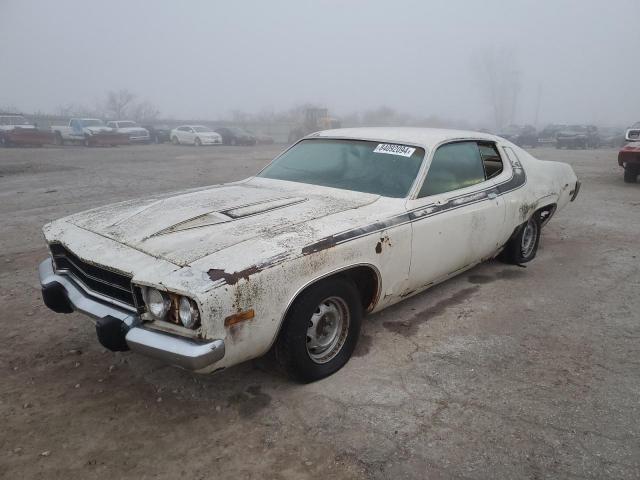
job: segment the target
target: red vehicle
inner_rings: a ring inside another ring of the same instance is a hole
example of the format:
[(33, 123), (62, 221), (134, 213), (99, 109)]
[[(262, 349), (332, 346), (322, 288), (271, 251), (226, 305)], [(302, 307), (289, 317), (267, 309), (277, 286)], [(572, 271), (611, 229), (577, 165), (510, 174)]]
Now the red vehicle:
[(624, 168), (624, 181), (628, 183), (635, 183), (640, 172), (640, 121), (626, 132), (625, 139), (628, 143), (621, 148), (618, 155), (618, 164)]
[(10, 113), (0, 113), (0, 146), (41, 146), (48, 143), (53, 143), (53, 135), (49, 132), (37, 129), (35, 125), (27, 121), (22, 115)]

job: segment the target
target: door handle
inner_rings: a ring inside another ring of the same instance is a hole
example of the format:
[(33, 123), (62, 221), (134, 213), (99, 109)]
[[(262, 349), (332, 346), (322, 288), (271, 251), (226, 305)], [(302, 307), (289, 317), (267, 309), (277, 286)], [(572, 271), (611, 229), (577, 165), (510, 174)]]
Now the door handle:
[(497, 198), (497, 193), (493, 192), (489, 192), (487, 195), (487, 197), (489, 200), (493, 200)]

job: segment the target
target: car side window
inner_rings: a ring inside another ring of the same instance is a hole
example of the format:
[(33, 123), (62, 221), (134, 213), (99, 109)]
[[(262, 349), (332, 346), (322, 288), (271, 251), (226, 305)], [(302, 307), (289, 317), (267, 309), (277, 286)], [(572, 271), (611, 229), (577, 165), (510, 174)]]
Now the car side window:
[(478, 142), (478, 146), (484, 167), (485, 171), (486, 179), (490, 179), (500, 174), (503, 170), (503, 162), (494, 143), (488, 142)]
[(418, 196), (422, 197), (439, 194), (467, 187), (485, 181), (485, 172), (482, 159), (478, 145), (475, 141), (461, 141), (440, 146), (435, 152), (425, 179)]

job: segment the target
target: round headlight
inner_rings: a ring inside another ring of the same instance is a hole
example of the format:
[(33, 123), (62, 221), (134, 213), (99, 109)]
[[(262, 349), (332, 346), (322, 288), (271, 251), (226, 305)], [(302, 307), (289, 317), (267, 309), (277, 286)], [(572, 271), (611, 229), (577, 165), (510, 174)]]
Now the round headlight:
[(181, 297), (179, 303), (179, 316), (180, 320), (184, 327), (192, 329), (198, 325), (199, 321), (199, 312), (196, 305), (193, 301), (186, 297)]
[(155, 319), (160, 320), (164, 318), (170, 307), (170, 300), (168, 296), (154, 288), (146, 288), (145, 302), (151, 316)]

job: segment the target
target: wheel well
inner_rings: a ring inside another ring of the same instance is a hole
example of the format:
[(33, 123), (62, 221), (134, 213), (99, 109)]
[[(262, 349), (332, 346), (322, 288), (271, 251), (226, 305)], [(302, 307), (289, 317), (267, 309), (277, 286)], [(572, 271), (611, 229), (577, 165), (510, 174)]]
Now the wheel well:
[(535, 213), (539, 215), (540, 219), (540, 227), (544, 226), (551, 218), (555, 212), (557, 208), (557, 204), (553, 203), (537, 209)]
[(341, 276), (349, 278), (354, 284), (358, 290), (361, 300), (363, 309), (366, 313), (372, 310), (377, 302), (380, 288), (380, 281), (378, 272), (373, 267), (361, 265), (339, 272), (331, 276)]
[(339, 277), (346, 278), (353, 282), (359, 293), (364, 312), (368, 312), (372, 310), (377, 302), (380, 291), (380, 276), (378, 271), (375, 267), (368, 265), (357, 265), (330, 274), (316, 279), (297, 292), (295, 296), (290, 302), (289, 306), (304, 292), (315, 285), (319, 282), (328, 280)]

